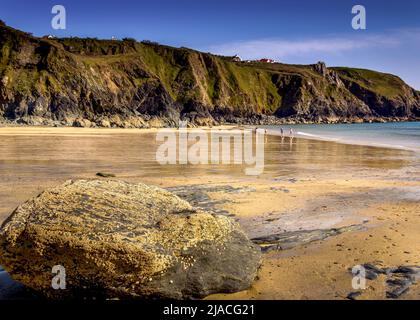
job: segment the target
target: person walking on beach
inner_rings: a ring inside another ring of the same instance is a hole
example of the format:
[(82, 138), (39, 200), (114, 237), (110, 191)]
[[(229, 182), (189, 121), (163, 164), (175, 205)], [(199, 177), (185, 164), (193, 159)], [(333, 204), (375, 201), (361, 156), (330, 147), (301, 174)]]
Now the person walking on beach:
[(281, 137), (283, 138), (284, 134), (284, 132), (283, 128), (280, 128)]
[(294, 133), (294, 132), (292, 128), (290, 128), (289, 133), (290, 137), (292, 137), (293, 139)]
[(289, 133), (290, 147), (292, 146), (294, 136), (294, 132), (292, 128), (290, 128)]

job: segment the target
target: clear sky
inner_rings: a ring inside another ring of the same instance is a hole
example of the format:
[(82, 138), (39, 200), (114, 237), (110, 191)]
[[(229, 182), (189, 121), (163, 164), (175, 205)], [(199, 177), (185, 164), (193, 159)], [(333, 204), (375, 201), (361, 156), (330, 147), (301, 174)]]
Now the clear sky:
[[(245, 59), (251, 59), (263, 57), (273, 58), (286, 63), (307, 64), (323, 60), (330, 66), (347, 66), (368, 68), (396, 74), (420, 91), (420, 0), (387, 1), (383, 0), (240, 0), (119, 0), (115, 1), (79, 0), (0, 0), (0, 18), (13, 27), (39, 35), (52, 34), (59, 36), (86, 36), (102, 38), (121, 37), (131, 37), (141, 40), (147, 39), (174, 46), (184, 46), (200, 50), (229, 55), (238, 54)], [(56, 4), (64, 5), (67, 12), (67, 30), (53, 30), (51, 26), (51, 7)], [(352, 14), (351, 9), (355, 4), (364, 5), (367, 11), (367, 30), (356, 30), (351, 27)]]

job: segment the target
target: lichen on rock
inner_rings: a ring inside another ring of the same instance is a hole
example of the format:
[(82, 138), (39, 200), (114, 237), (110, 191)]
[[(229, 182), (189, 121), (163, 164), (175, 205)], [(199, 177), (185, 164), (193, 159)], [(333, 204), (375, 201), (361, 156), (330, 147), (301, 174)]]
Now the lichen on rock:
[[(57, 187), (43, 192), (38, 196), (19, 206), (5, 222), (0, 231), (0, 262), (14, 279), (50, 298), (92, 296), (108, 298), (199, 298), (215, 292), (234, 292), (248, 288), (255, 278), (260, 264), (261, 254), (257, 246), (251, 243), (235, 222), (227, 217), (214, 215), (194, 209), (188, 202), (165, 190), (155, 187), (112, 180), (79, 180), (67, 182)], [(66, 271), (67, 290), (55, 290), (51, 288), (52, 270), (53, 265), (63, 265)]]

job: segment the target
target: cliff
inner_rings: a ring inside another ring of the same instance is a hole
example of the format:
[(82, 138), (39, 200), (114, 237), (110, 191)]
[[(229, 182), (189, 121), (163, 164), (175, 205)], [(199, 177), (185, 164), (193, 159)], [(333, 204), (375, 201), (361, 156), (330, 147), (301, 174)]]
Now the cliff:
[(57, 125), (137, 127), (158, 126), (176, 126), (180, 117), (199, 125), (209, 125), (227, 123), (326, 122), (408, 120), (420, 117), (420, 93), (395, 76), (368, 70), (345, 68), (328, 68), (322, 62), (312, 65), (289, 65), (278, 63), (236, 62), (230, 57), (218, 56), (185, 48), (176, 48), (149, 42), (137, 42), (132, 39), (125, 39), (121, 41), (71, 38), (53, 39), (38, 38), (31, 35), (0, 24), (0, 119), (15, 123)]

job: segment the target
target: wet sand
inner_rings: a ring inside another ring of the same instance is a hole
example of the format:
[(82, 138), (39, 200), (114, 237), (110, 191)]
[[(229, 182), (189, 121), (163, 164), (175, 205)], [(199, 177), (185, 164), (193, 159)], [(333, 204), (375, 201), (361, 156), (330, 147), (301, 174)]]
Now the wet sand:
[[(275, 250), (264, 254), (264, 259), (259, 278), (249, 290), (229, 295), (214, 295), (208, 298), (221, 299), (344, 299), (351, 290), (351, 275), (347, 269), (355, 265), (369, 262), (386, 267), (402, 265), (420, 265), (420, 160), (418, 155), (410, 151), (341, 144), (332, 142), (302, 139), (293, 139), (270, 136), (266, 140), (264, 173), (259, 177), (245, 176), (243, 165), (161, 165), (156, 162), (156, 130), (120, 129), (46, 128), (0, 128), (0, 222), (7, 218), (16, 206), (45, 189), (69, 179), (94, 178), (97, 172), (115, 173), (116, 178), (132, 182), (144, 182), (167, 188), (192, 185), (195, 190), (209, 185), (213, 188), (203, 191), (210, 199), (209, 206), (233, 216), (251, 238), (280, 233), (310, 230), (323, 230), (354, 225), (363, 225), (363, 230), (342, 233), (322, 240), (305, 243), (286, 250)], [(368, 288), (361, 293), (360, 299), (385, 299), (385, 275), (368, 282)], [(420, 288), (417, 283), (399, 299), (420, 299)], [(226, 191), (227, 186), (234, 187), (233, 191)]]

